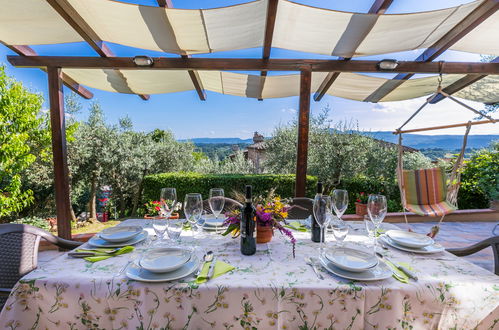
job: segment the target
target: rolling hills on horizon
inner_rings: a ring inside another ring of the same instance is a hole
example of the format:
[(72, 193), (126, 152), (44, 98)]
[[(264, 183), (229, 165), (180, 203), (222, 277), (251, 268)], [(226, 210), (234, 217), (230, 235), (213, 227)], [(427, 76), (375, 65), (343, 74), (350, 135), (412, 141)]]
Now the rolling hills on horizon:
[[(435, 148), (440, 148), (448, 150), (452, 150), (461, 148), (463, 136), (459, 135), (431, 135), (409, 134), (404, 134), (404, 145), (418, 149)], [(180, 142), (190, 141), (196, 144), (251, 144), (253, 139), (229, 138), (194, 138), (179, 140)], [(499, 134), (493, 135), (469, 135), (467, 146), (469, 148), (483, 148), (488, 146), (493, 140), (499, 140)], [(372, 136), (374, 138), (397, 144), (397, 136), (393, 135), (391, 131), (378, 131), (376, 132), (362, 132), (361, 134)]]

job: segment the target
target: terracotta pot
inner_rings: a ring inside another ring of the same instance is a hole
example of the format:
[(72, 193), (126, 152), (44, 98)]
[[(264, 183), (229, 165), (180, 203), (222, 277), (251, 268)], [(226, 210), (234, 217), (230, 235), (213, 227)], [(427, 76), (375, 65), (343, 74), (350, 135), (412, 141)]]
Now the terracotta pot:
[(273, 236), (273, 227), (271, 226), (263, 226), (257, 223), (257, 231), (256, 240), (258, 244), (270, 242)]
[(367, 215), (367, 204), (363, 204), (358, 202), (355, 202), (356, 210), (356, 215), (362, 216)]
[[(144, 214), (144, 219), (166, 219), (166, 217), (156, 216), (151, 216), (147, 214), (145, 216)], [(179, 219), (180, 216), (179, 213), (172, 213), (172, 215), (167, 219)]]

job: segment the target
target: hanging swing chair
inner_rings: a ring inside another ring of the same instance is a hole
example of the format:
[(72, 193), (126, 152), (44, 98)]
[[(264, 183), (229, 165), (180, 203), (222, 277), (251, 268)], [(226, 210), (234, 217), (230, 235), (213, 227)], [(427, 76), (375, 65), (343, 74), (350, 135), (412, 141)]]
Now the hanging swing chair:
[[(442, 76), (440, 73), (438, 80), (438, 85), (437, 92), (428, 98), (424, 104), (400, 127), (393, 134), (399, 135), (398, 142), (398, 153), (397, 176), (401, 197), (405, 220), (410, 232), (411, 230), (406, 215), (406, 211), (412, 212), (421, 216), (440, 217), (438, 224), (432, 227), (431, 232), (427, 235), (434, 238), (437, 234), (441, 223), (446, 215), (451, 213), (458, 209), (457, 200), (461, 174), (468, 135), (472, 125), (492, 123), (499, 121), (478, 111), (456, 99), (443, 91), (441, 86)], [(402, 133), (417, 132), (466, 126), (466, 128), (461, 149), (448, 178), (444, 169), (438, 168), (407, 170), (403, 170), (403, 158)], [(410, 121), (427, 105), (431, 103), (439, 94), (454, 101), (454, 102), (479, 115), (488, 119), (486, 120), (442, 126), (414, 129), (402, 131), (402, 128)]]

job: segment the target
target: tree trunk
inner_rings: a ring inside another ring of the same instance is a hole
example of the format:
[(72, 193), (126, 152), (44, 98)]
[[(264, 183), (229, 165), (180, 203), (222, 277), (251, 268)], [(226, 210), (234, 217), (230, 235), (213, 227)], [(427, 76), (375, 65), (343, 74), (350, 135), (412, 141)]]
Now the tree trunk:
[(96, 217), (96, 203), (97, 183), (97, 177), (95, 173), (92, 176), (90, 190), (89, 202), (88, 206), (89, 212), (89, 219), (95, 219)]
[(144, 178), (147, 174), (147, 169), (144, 169), (142, 176), (139, 183), (133, 204), (132, 213), (131, 211), (131, 216), (136, 216), (138, 206), (142, 197), (143, 186), (143, 182)]
[(125, 216), (126, 206), (126, 202), (125, 198), (122, 193), (120, 196), (120, 218), (126, 217)]

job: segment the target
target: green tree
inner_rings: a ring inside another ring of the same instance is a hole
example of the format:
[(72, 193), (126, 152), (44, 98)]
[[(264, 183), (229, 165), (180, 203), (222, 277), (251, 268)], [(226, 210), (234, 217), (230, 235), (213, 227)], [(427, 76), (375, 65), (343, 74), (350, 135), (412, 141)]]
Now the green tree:
[(0, 217), (5, 217), (22, 210), (33, 202), (33, 192), (29, 189), (23, 189), (22, 182), (22, 175), (35, 161), (37, 156), (32, 148), (32, 141), (44, 140), (46, 132), (43, 128), (44, 118), (39, 116), (43, 100), (42, 96), (31, 92), (5, 73), (5, 67), (0, 65)]

